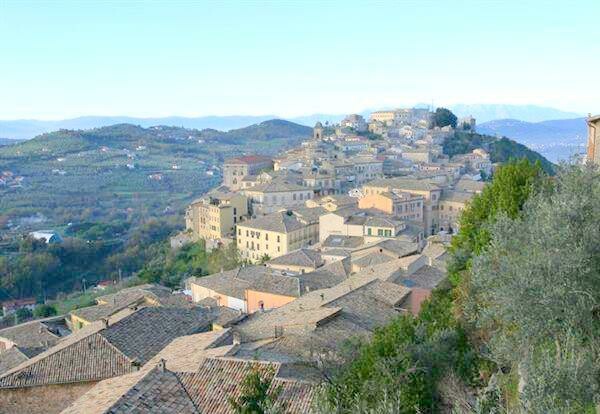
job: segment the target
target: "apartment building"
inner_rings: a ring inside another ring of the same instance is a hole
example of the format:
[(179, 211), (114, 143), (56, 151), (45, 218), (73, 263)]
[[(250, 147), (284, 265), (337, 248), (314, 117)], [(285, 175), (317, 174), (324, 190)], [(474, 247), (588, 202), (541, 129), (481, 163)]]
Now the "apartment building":
[(244, 195), (229, 192), (225, 193), (213, 192), (193, 202), (186, 210), (186, 229), (190, 230), (196, 239), (215, 240), (233, 236), (236, 224), (248, 217), (248, 200)]

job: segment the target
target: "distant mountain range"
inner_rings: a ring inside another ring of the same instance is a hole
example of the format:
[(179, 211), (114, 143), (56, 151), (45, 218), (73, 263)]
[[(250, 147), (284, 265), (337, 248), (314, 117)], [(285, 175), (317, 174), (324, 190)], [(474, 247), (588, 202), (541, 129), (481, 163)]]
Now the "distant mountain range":
[(587, 142), (587, 130), (585, 118), (576, 118), (572, 119), (552, 120), (532, 123), (513, 119), (501, 119), (483, 123), (477, 126), (477, 131), (484, 134), (509, 137), (539, 152), (551, 161), (567, 160), (572, 156), (584, 152)]
[(458, 117), (471, 116), (475, 117), (478, 123), (488, 122), (493, 120), (514, 119), (526, 122), (538, 122), (550, 120), (576, 118), (581, 117), (585, 114), (563, 111), (558, 109), (533, 105), (515, 105), (493, 104), (457, 104), (448, 106)]
[[(241, 128), (276, 118), (282, 118), (273, 115), (251, 116), (234, 116), (172, 117), (164, 117), (144, 118), (120, 116), (89, 116), (70, 119), (49, 121), (37, 120), (0, 120), (0, 137), (15, 139), (29, 139), (40, 134), (61, 129), (88, 129), (126, 123), (146, 127), (160, 125), (199, 129), (209, 128), (224, 131)], [(459, 117), (471, 115), (475, 117), (479, 123), (499, 119), (516, 119), (528, 122), (536, 122), (557, 119), (575, 118), (583, 115), (562, 111), (557, 109), (530, 105), (503, 105), (493, 104), (471, 105), (458, 104), (449, 106)], [(290, 121), (307, 126), (312, 126), (318, 121), (339, 122), (346, 114), (328, 114), (320, 113), (303, 116), (285, 118)], [(369, 109), (359, 113), (366, 117), (374, 110)]]

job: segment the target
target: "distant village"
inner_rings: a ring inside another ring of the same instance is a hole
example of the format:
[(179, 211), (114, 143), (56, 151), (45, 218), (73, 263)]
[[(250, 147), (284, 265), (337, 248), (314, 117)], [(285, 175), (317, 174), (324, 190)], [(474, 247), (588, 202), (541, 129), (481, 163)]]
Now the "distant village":
[[(243, 380), (254, 367), (273, 369), (273, 387), (280, 387), (275, 404), (290, 413), (309, 413), (319, 385), (347, 339), (368, 337), (399, 314), (416, 314), (435, 288), (447, 282), (447, 245), (460, 229), (460, 215), (496, 168), (483, 148), (450, 159), (442, 153), (441, 142), (456, 131), (451, 127), (435, 128), (432, 113), (422, 108), (374, 112), (368, 121), (359, 115), (349, 115), (339, 125), (315, 124), (312, 138), (272, 159), (251, 153), (224, 161), (222, 184), (191, 204), (186, 211), (186, 231), (170, 239), (173, 249), (203, 239), (207, 249), (235, 244), (244, 264), (237, 268), (202, 277), (190, 277), (180, 292), (152, 284), (132, 287), (98, 297), (94, 306), (77, 309), (66, 315), (40, 319), (0, 330), (0, 411), (18, 413), (94, 413), (149, 412), (209, 413), (233, 413), (229, 399), (240, 395)], [(598, 117), (590, 119), (589, 159), (599, 159)], [(474, 118), (459, 119), (456, 128), (470, 131), (477, 129)], [(33, 303), (9, 303), (3, 311), (9, 313)], [(57, 235), (42, 231), (36, 236), (50, 242)]]

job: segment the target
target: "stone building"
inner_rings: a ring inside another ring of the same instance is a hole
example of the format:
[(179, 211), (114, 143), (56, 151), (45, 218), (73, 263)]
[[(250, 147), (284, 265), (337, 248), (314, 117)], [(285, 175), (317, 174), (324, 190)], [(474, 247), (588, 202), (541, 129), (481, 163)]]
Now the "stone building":
[(270, 169), (273, 167), (273, 163), (271, 159), (267, 157), (254, 155), (249, 155), (225, 160), (223, 167), (223, 185), (232, 190), (238, 190), (241, 186), (241, 182), (244, 177), (250, 175), (257, 175), (261, 170)]
[(591, 116), (587, 119), (588, 131), (588, 140), (587, 155), (586, 159), (588, 163), (595, 163), (600, 164), (600, 115), (595, 116)]

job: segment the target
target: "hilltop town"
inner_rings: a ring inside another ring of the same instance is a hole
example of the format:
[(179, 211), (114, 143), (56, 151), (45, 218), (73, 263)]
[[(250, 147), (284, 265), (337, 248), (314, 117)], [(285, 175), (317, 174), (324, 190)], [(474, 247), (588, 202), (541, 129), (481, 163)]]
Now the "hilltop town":
[[(235, 245), (243, 266), (186, 280), (184, 290), (175, 293), (158, 285), (142, 285), (97, 298), (97, 305), (72, 311), (67, 315), (33, 321), (0, 330), (0, 401), (15, 412), (39, 412), (43, 400), (43, 412), (113, 412), (126, 405), (141, 404), (144, 398), (164, 398), (160, 383), (168, 378), (190, 377), (180, 384), (188, 393), (173, 403), (201, 407), (213, 402), (216, 412), (229, 412), (223, 388), (213, 388), (210, 395), (189, 388), (204, 375), (244, 376), (256, 362), (277, 367), (276, 379), (291, 390), (281, 393), (282, 402), (297, 404), (299, 412), (308, 406), (321, 373), (318, 365), (333, 359), (344, 340), (356, 336), (369, 337), (373, 330), (402, 313), (418, 314), (422, 302), (446, 279), (446, 245), (460, 229), (459, 216), (471, 198), (481, 191), (494, 169), (488, 153), (481, 148), (451, 158), (443, 154), (441, 144), (458, 129), (474, 133), (476, 126), (474, 118), (456, 120), (451, 113), (433, 113), (421, 108), (374, 112), (368, 122), (359, 115), (349, 115), (339, 125), (315, 124), (313, 135), (298, 146), (273, 157), (250, 153), (223, 161), (221, 184), (190, 205), (185, 216), (186, 230), (171, 239), (173, 249), (201, 239), (208, 250)], [(35, 303), (12, 303), (9, 313)], [(102, 393), (102, 404), (91, 404)]]
[[(448, 246), (461, 229), (461, 214), (498, 168), (483, 148), (451, 157), (443, 154), (442, 142), (458, 130), (475, 134), (476, 124), (472, 118), (458, 120), (447, 110), (400, 109), (373, 113), (368, 121), (357, 115), (349, 115), (339, 125), (315, 124), (312, 137), (274, 157), (251, 153), (224, 160), (221, 184), (190, 204), (185, 214), (186, 230), (171, 238), (172, 250), (201, 240), (207, 250), (229, 249), (239, 256), (240, 266), (186, 279), (184, 289), (175, 290), (156, 284), (139, 285), (98, 296), (95, 305), (76, 309), (67, 314), (34, 320), (0, 330), (0, 407), (2, 412), (54, 413), (174, 412), (233, 412), (232, 401), (244, 394), (246, 378), (254, 372), (271, 373), (269, 388), (277, 388), (274, 404), (285, 412), (311, 412), (321, 384), (341, 358), (348, 341), (372, 339), (374, 332), (402, 315), (417, 317), (429, 297), (439, 288), (448, 289)], [(598, 117), (589, 119), (590, 131), (588, 162), (597, 162)], [(34, 301), (16, 301), (4, 305), (4, 314), (35, 305)], [(56, 234), (40, 232), (49, 244)]]

